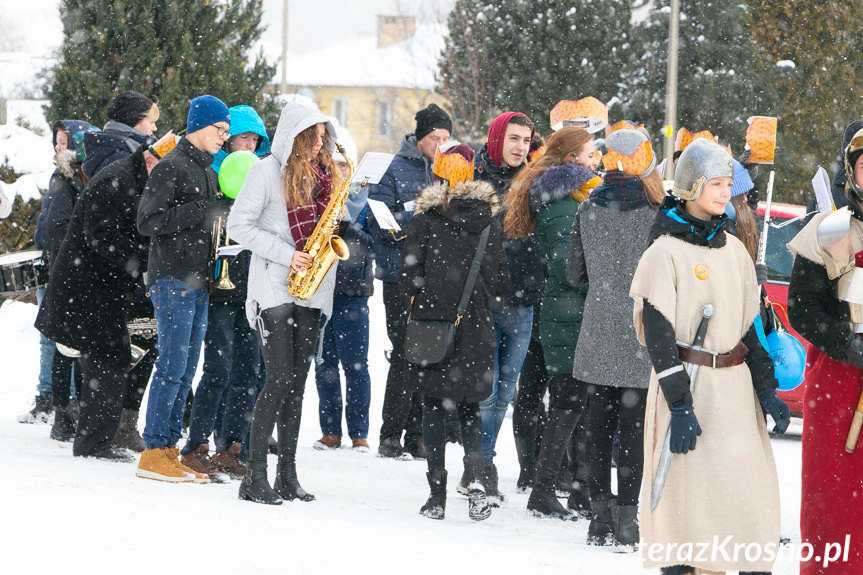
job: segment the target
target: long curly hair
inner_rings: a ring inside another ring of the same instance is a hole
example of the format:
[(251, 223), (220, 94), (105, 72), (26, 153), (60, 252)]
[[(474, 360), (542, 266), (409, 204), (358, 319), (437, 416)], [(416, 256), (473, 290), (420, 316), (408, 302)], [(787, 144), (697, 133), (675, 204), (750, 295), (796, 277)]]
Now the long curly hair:
[(313, 196), (318, 180), (318, 176), (314, 166), (320, 166), (324, 172), (329, 174), (332, 179), (332, 190), (336, 189), (345, 181), (328, 150), (330, 143), (330, 136), (326, 132), (323, 138), (323, 145), (319, 153), (313, 157), (312, 152), (317, 136), (317, 124), (314, 124), (296, 136), (284, 172), (287, 205), (295, 207), (312, 205), (314, 201)]
[(578, 155), (586, 144), (592, 140), (592, 136), (582, 128), (570, 126), (563, 128), (551, 135), (546, 144), (544, 153), (518, 172), (504, 198), (504, 231), (509, 238), (526, 238), (535, 230), (535, 219), (529, 212), (529, 192), (532, 182), (544, 173), (549, 167), (566, 164), (570, 156)]

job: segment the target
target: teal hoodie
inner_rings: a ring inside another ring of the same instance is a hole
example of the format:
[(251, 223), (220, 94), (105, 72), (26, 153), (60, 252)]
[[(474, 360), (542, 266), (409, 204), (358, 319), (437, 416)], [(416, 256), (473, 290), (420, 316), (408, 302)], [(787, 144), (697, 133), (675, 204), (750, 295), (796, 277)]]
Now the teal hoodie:
[[(270, 148), (270, 142), (265, 129), (264, 124), (260, 116), (252, 107), (244, 105), (239, 105), (229, 109), (231, 120), (230, 130), (232, 135), (237, 135), (248, 132), (252, 132), (262, 137), (255, 152), (258, 157), (262, 157), (268, 153)], [(218, 153), (214, 155), (214, 160), (211, 166), (218, 174), (221, 165), (228, 154), (224, 149), (220, 149)]]

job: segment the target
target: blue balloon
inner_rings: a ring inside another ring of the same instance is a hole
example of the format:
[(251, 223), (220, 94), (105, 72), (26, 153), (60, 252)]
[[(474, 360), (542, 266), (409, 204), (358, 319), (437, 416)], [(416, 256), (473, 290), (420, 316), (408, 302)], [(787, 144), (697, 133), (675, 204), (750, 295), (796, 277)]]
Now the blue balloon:
[(774, 372), (781, 391), (790, 391), (799, 386), (804, 380), (806, 361), (806, 352), (804, 346), (792, 335), (784, 331), (773, 331), (766, 336), (769, 349), (769, 354), (774, 363)]

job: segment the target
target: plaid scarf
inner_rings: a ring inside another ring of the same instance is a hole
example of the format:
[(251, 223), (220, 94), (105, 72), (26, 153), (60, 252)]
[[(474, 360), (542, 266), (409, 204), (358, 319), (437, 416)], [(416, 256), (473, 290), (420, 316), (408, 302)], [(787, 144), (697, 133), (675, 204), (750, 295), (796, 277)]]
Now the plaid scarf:
[(296, 206), (287, 205), (287, 212), (291, 234), (296, 246), (302, 246), (302, 251), (306, 251), (306, 243), (309, 237), (313, 232), (320, 216), (326, 209), (331, 197), (332, 175), (320, 165), (314, 165), (317, 180), (313, 194), (313, 203), (310, 205)]

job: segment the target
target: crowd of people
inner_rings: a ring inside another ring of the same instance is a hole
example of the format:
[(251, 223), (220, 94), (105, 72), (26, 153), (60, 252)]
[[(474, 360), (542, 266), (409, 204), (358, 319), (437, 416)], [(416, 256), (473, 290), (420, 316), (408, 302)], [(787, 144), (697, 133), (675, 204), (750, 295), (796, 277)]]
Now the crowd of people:
[[(513, 429), (520, 470), (516, 489), (529, 494), (527, 510), (534, 515), (568, 521), (589, 519), (587, 544), (627, 551), (695, 545), (727, 537), (734, 544), (769, 546), (779, 542), (779, 490), (766, 422), (768, 413), (782, 434), (790, 421), (762, 333), (771, 329), (763, 295), (764, 265), (756, 265), (758, 188), (745, 154), (742, 164), (712, 138), (697, 138), (676, 154), (674, 185), (664, 186), (647, 130), (628, 121), (608, 126), (602, 144), (582, 126), (564, 125), (543, 140), (528, 115), (513, 110), (494, 117), (481, 147), (454, 142), (449, 114), (434, 103), (420, 110), (380, 182), (367, 186), (349, 181), (357, 150), (343, 128), (308, 101), (286, 103), (275, 128), (268, 130), (255, 109), (204, 95), (191, 99), (185, 129), (156, 139), (159, 105), (136, 91), (114, 95), (102, 130), (80, 120), (59, 120), (52, 126), (57, 168), (43, 200), (35, 241), (49, 266), (50, 282), (38, 292), (41, 357), (35, 407), (21, 422), (50, 421), (52, 440), (73, 442), (73, 455), (132, 463), (139, 478), (173, 482), (239, 482), (239, 498), (271, 505), (316, 499), (299, 484), (296, 455), (306, 380), (314, 365), (322, 436), (315, 449), (340, 449), (344, 415), (352, 450), (369, 452), (369, 297), (380, 280), (391, 351), (377, 449), (380, 458), (426, 459), (429, 496), (419, 513), (433, 519), (445, 519), (447, 495), (446, 445), (461, 444), (465, 454), (455, 490), (467, 496), (469, 518), (483, 521), (505, 501), (494, 460), (505, 414), (514, 401)], [(842, 210), (847, 249), (825, 249), (818, 224), (836, 215), (819, 215), (790, 246), (796, 256), (789, 298), (790, 322), (815, 346), (808, 374), (813, 423), (804, 429), (803, 542), (839, 541), (853, 519), (853, 506), (837, 510), (835, 495), (851, 500), (859, 487), (858, 460), (836, 448), (861, 388), (863, 312), (839, 279), (852, 272), (863, 250), (863, 130), (846, 136), (842, 183), (850, 210)], [(769, 574), (770, 557), (687, 557), (665, 552), (647, 555), (644, 564), (670, 575), (724, 571)], [(256, 155), (238, 190), (226, 194), (219, 173), (234, 152)], [(322, 225), (332, 225), (350, 248), (349, 259), (322, 267)], [(383, 202), (401, 231), (370, 214), (367, 199)], [(271, 484), (267, 456), (275, 452), (278, 466)], [(193, 394), (191, 385), (203, 352), (203, 373)], [(243, 248), (235, 255), (219, 255), (231, 241)], [(833, 467), (851, 479), (831, 482)], [(814, 561), (800, 572), (821, 573)], [(423, 342), (421, 333), (444, 334)]]

